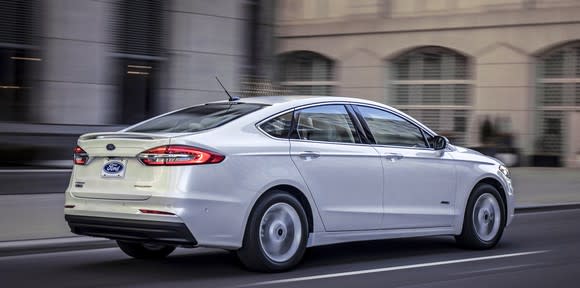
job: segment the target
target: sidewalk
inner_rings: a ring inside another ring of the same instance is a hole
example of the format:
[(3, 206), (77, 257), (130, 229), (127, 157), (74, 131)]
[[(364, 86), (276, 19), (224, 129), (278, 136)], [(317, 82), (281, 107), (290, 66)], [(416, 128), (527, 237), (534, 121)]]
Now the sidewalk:
[[(56, 194), (1, 195), (0, 196), (0, 243), (0, 247), (7, 245), (8, 241), (48, 239), (88, 239), (84, 237), (77, 237), (70, 232), (63, 215), (64, 193)], [(511, 168), (513, 182), (515, 187), (516, 203), (517, 208), (524, 208), (575, 203), (580, 203), (580, 169), (554, 168), (529, 168)], [(47, 240), (40, 240), (39, 244)]]
[(512, 181), (515, 188), (516, 202), (516, 207), (537, 206), (573, 203), (580, 203), (580, 169), (568, 168), (520, 167), (522, 168), (509, 168), (512, 175)]

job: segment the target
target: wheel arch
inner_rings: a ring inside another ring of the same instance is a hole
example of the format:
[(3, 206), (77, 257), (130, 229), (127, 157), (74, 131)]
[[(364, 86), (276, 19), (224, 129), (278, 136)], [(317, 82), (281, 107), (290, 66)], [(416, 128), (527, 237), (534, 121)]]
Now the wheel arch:
[[(472, 186), (468, 196), (467, 195), (465, 203), (463, 203), (464, 209), (463, 208), (464, 213), (463, 217), (464, 219), (467, 208), (466, 210), (468, 202), (475, 189), (479, 184), (488, 184), (492, 186), (497, 189), (500, 195), (501, 199), (503, 203), (502, 208), (507, 218), (508, 208), (506, 190), (501, 182), (497, 179), (490, 175), (486, 175), (480, 179)], [(461, 223), (463, 223), (463, 218), (462, 220)]]
[[(251, 207), (247, 218), (245, 222), (246, 229), (248, 224), (251, 218), (251, 214), (253, 213), (256, 206), (262, 199), (269, 195), (278, 191), (283, 191), (288, 193), (296, 198), (300, 203), (303, 207), (306, 213), (308, 225), (308, 232), (311, 233), (314, 231), (314, 214), (313, 207), (305, 193), (296, 187), (292, 185), (286, 184), (279, 184), (269, 188), (258, 197), (253, 203)], [(246, 232), (244, 230), (244, 235)]]
[(482, 183), (488, 184), (492, 186), (498, 190), (503, 202), (503, 208), (507, 215), (507, 198), (506, 191), (501, 183), (496, 179), (491, 177), (487, 177), (482, 179), (474, 185), (470, 194), (472, 193), (476, 186)]

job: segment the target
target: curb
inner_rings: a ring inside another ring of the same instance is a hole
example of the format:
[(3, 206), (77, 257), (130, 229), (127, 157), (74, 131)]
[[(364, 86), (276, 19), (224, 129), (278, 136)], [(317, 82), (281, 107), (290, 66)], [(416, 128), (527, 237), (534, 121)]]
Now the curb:
[(22, 255), (68, 251), (85, 250), (107, 248), (116, 247), (116, 242), (111, 240), (90, 237), (76, 236), (74, 237), (69, 237), (45, 239), (31, 240), (7, 241), (0, 242), (0, 257)]
[[(90, 237), (78, 236), (68, 237), (44, 239), (32, 240), (4, 241), (0, 241), (0, 257), (24, 255), (45, 253), (99, 249), (117, 247), (116, 242), (112, 240)], [(515, 208), (515, 214), (521, 214), (538, 212), (568, 210), (580, 209), (580, 203), (562, 203), (558, 204), (536, 205), (523, 205)]]
[(574, 203), (558, 203), (554, 204), (534, 205), (523, 205), (515, 208), (515, 213), (518, 214), (538, 212), (553, 211), (567, 210), (580, 209), (580, 203), (576, 202)]

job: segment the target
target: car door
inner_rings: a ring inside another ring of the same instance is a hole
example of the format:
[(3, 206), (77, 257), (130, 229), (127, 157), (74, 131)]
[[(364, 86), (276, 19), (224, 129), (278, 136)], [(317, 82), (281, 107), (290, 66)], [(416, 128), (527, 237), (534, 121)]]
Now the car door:
[(453, 224), (456, 186), (455, 165), (450, 153), (433, 150), (426, 139), (426, 132), (400, 115), (376, 107), (364, 106), (356, 106), (356, 110), (367, 133), (375, 144), (373, 145), (381, 156), (384, 173), (384, 208), (383, 229), (448, 227)]
[(294, 116), (295, 129), (292, 134), (290, 142), (291, 158), (301, 174), (313, 196), (326, 230), (331, 231), (361, 230), (380, 229), (382, 220), (383, 178), (381, 159), (375, 149), (361, 141), (361, 134), (355, 127), (352, 116), (343, 104), (325, 104), (296, 110)]

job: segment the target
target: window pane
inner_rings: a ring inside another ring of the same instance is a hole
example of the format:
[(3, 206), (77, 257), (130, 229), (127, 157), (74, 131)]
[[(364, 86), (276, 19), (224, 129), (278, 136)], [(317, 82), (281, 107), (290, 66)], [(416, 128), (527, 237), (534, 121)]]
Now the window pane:
[(333, 81), (334, 77), (333, 72), (333, 61), (318, 54), (310, 52), (303, 51), (301, 52), (296, 52), (281, 56), (280, 74), (283, 82), (286, 81)]
[(442, 75), (442, 70), (441, 72), (442, 64), (442, 54), (432, 53), (423, 53), (423, 75), (422, 79), (440, 79)]
[(361, 143), (360, 138), (352, 122), (348, 113), (343, 105), (324, 105), (301, 110), (297, 112), (297, 131), (299, 139), (317, 141), (351, 143)]
[(360, 106), (358, 108), (367, 124), (377, 144), (384, 145), (402, 146), (409, 147), (427, 147), (423, 136), (419, 128), (402, 118), (391, 113), (378, 109)]
[(285, 114), (278, 117), (272, 119), (262, 124), (260, 127), (263, 131), (270, 135), (274, 137), (281, 138), (287, 138), (291, 127), (292, 121), (292, 112), (290, 112)]
[(161, 117), (143, 123), (127, 131), (129, 132), (158, 133), (184, 133), (201, 131), (217, 127), (249, 113), (253, 112), (263, 107), (263, 105), (255, 104), (247, 104), (222, 103), (218, 104), (208, 104), (189, 108), (171, 113)]

